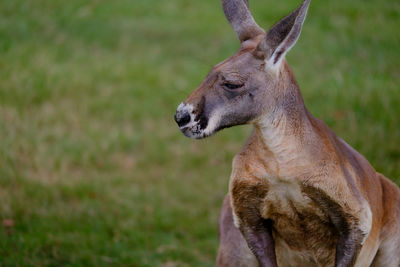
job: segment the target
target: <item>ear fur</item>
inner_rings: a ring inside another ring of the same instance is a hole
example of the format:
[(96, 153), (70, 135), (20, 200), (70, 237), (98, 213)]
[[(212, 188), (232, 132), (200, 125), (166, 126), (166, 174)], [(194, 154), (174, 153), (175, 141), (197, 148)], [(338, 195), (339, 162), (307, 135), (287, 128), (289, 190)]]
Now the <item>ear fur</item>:
[(269, 64), (273, 66), (277, 66), (281, 61), (284, 57), (287, 52), (292, 48), (298, 39), (305, 19), (310, 2), (310, 0), (304, 0), (302, 4), (291, 13), (285, 17), (273, 26), (268, 32), (265, 37), (258, 46), (255, 51), (255, 55), (263, 57), (265, 61)]
[(249, 5), (248, 0), (221, 0), (222, 4), (223, 10), (228, 21), (229, 21), (237, 35), (238, 39), (242, 42), (255, 37), (264, 33), (263, 29), (258, 26), (253, 17), (249, 9)]

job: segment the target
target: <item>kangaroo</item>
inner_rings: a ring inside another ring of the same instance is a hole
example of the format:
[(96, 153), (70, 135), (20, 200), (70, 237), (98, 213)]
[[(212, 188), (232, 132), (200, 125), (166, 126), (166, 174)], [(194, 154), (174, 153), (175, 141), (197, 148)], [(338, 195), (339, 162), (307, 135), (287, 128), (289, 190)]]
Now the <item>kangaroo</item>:
[(204, 80), (177, 109), (175, 119), (182, 133), (188, 137), (198, 139), (207, 137), (224, 128), (244, 124), (252, 124), (254, 129), (246, 143), (233, 161), (228, 194), (225, 198), (219, 223), (220, 243), (216, 266), (393, 266), (400, 266), (400, 190), (395, 184), (374, 169), (365, 158), (332, 132), (322, 121), (312, 116), (305, 106), (296, 80), (285, 58), (285, 54), (292, 48), (298, 39), (310, 2), (306, 0), (296, 9), (277, 23), (266, 33), (257, 24), (252, 17), (247, 0), (222, 0), (223, 11), (241, 43), (239, 51), (231, 57), (215, 66)]

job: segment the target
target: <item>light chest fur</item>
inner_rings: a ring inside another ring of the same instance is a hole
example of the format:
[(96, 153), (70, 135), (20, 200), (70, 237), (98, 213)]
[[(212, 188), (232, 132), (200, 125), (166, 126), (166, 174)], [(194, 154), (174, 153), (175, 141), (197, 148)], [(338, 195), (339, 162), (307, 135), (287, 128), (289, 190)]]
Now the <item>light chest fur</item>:
[(269, 177), (268, 182), (269, 188), (261, 207), (261, 217), (273, 220), (273, 234), (276, 245), (277, 260), (281, 263), (280, 266), (295, 266), (301, 262), (310, 266), (314, 265), (313, 263), (321, 264), (325, 266), (334, 263), (334, 250), (336, 238), (335, 239), (334, 227), (329, 218), (313, 200), (308, 196), (300, 182), (294, 179), (285, 179), (274, 177)]
[(330, 221), (329, 217), (313, 199), (309, 194), (310, 188), (304, 185), (303, 182), (295, 178), (287, 179), (271, 175), (267, 175), (262, 178), (246, 179), (233, 176), (231, 182), (231, 191), (233, 202), (234, 211), (238, 214), (240, 218), (245, 218), (242, 209), (247, 209), (251, 205), (256, 205), (260, 216), (264, 219), (272, 222), (272, 233), (275, 243), (275, 250), (279, 266), (333, 266), (335, 255), (335, 248), (337, 240), (334, 226)]

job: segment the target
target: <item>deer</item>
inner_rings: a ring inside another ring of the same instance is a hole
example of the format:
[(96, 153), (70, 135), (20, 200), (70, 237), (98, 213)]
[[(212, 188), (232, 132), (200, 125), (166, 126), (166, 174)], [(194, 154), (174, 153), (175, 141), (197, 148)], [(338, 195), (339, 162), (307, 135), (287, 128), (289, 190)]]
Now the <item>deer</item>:
[(396, 184), (375, 170), (364, 157), (339, 137), (322, 121), (312, 116), (305, 106), (297, 81), (285, 58), (286, 53), (297, 43), (311, 0), (305, 0), (293, 11), (265, 32), (254, 20), (247, 0), (221, 0), (224, 13), (241, 43), (237, 53), (213, 67), (202, 83), (178, 106), (174, 118), (181, 132), (189, 138), (198, 139), (206, 138), (223, 129), (237, 125), (252, 124), (253, 130), (245, 144), (233, 160), (228, 192), (224, 200), (219, 221), (219, 233), (220, 241), (216, 266), (382, 266), (400, 266), (400, 191)]

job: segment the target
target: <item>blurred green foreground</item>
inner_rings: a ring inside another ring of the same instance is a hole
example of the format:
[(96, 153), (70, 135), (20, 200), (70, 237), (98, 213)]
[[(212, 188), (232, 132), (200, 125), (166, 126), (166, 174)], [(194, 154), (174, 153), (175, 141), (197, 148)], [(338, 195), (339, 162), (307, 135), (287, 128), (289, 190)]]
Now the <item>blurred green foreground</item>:
[[(239, 47), (236, 37), (224, 17), (219, 0), (129, 0), (105, 1), (1, 0), (0, 8), (0, 266), (213, 266), (217, 245), (217, 223), (221, 201), (227, 191), (232, 157), (240, 149), (251, 129), (248, 125), (225, 130), (214, 137), (201, 141), (190, 140), (180, 133), (173, 120), (174, 109), (204, 78), (211, 66), (233, 54)], [(287, 57), (300, 84), (307, 106), (314, 115), (322, 119), (340, 136), (367, 157), (377, 170), (400, 184), (400, 1), (369, 0), (323, 1), (313, 0), (299, 42)], [(268, 27), (297, 6), (301, 1), (289, 0), (282, 1), (259, 0), (250, 2), (254, 15), (260, 25)]]

